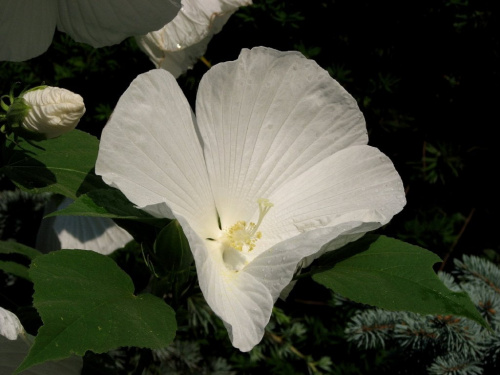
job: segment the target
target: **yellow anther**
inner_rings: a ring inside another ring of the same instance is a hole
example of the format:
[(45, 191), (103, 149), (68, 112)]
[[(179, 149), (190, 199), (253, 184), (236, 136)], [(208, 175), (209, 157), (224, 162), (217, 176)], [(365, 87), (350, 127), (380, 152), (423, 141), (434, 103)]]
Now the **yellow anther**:
[(239, 221), (229, 228), (224, 231), (223, 241), (232, 248), (233, 248), (239, 251), (246, 251), (248, 252), (253, 250), (258, 239), (262, 238), (262, 233), (258, 229), (264, 217), (273, 205), (268, 199), (262, 198), (257, 200), (259, 207), (259, 216), (257, 224), (251, 222), (247, 224), (246, 221)]
[(245, 250), (250, 252), (255, 246), (255, 242), (261, 237), (261, 233), (259, 232), (255, 235), (253, 234), (255, 226), (254, 222), (248, 224), (244, 221), (239, 221), (231, 227), (226, 231), (225, 238), (229, 246), (237, 250), (241, 251)]

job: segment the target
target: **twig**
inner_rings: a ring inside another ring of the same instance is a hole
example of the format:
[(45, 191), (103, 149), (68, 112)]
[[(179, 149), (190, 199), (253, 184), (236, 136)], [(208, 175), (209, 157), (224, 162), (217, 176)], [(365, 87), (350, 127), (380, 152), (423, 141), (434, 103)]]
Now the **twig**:
[[(292, 352), (302, 359), (306, 361), (307, 365), (310, 367), (314, 374), (315, 373), (319, 373), (319, 372), (316, 366), (313, 362), (309, 361), (307, 356), (302, 353), (296, 348), (292, 345), (288, 346)], [(268, 331), (267, 333), (275, 342), (279, 344), (283, 344), (284, 341), (283, 338), (273, 333)]]
[(300, 299), (294, 299), (293, 301), (297, 303), (305, 304), (310, 305), (325, 306), (329, 306), (329, 304), (321, 301), (317, 301)]
[(466, 228), (470, 222), (475, 211), (475, 208), (472, 208), (462, 227), (459, 232), (453, 243), (444, 258), (439, 269), (439, 272), (443, 270), (451, 254), (454, 250), (464, 232)]
[(424, 141), (422, 147), (422, 172), (424, 176), (424, 180), (425, 179), (426, 167), (427, 169), (426, 160), (426, 147), (427, 143), (428, 142)]

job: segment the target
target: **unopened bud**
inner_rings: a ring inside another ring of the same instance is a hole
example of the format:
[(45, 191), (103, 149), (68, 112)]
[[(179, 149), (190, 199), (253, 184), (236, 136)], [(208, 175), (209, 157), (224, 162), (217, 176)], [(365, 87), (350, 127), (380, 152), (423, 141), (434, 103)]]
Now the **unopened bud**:
[(29, 131), (43, 134), (47, 138), (55, 138), (75, 128), (85, 112), (85, 105), (81, 96), (65, 89), (47, 86), (46, 87), (30, 90), (22, 94), (20, 98), (15, 99), (23, 101), (17, 105), (21, 108), (25, 105), (22, 118), (19, 122), (21, 127)]

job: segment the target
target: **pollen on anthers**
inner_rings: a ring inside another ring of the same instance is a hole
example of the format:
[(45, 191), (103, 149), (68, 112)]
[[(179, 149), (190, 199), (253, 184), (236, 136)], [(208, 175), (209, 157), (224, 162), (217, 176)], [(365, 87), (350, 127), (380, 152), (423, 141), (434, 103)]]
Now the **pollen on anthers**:
[(230, 247), (239, 251), (249, 252), (253, 250), (258, 239), (262, 238), (262, 233), (258, 230), (262, 222), (264, 217), (273, 206), (273, 204), (267, 199), (261, 198), (257, 200), (259, 207), (259, 217), (257, 223), (242, 221), (238, 221), (232, 226), (223, 230), (224, 233), (221, 240)]

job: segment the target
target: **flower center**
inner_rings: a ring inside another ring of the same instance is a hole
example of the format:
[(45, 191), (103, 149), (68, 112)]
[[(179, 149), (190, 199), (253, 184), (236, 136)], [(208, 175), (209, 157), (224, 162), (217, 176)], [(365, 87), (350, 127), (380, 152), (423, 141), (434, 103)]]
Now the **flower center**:
[(259, 217), (257, 223), (242, 221), (239, 221), (229, 228), (224, 230), (221, 242), (233, 249), (243, 252), (249, 252), (253, 250), (257, 240), (262, 237), (262, 233), (258, 229), (262, 222), (264, 217), (273, 206), (273, 204), (267, 199), (261, 198), (257, 200), (259, 207)]
[(258, 239), (262, 238), (262, 233), (258, 230), (265, 216), (273, 205), (268, 199), (262, 198), (257, 200), (259, 208), (259, 215), (257, 223), (242, 221), (238, 221), (230, 227), (223, 229), (217, 239), (207, 238), (210, 241), (216, 241), (220, 247), (224, 263), (228, 270), (238, 272), (248, 264), (248, 255), (254, 248)]

